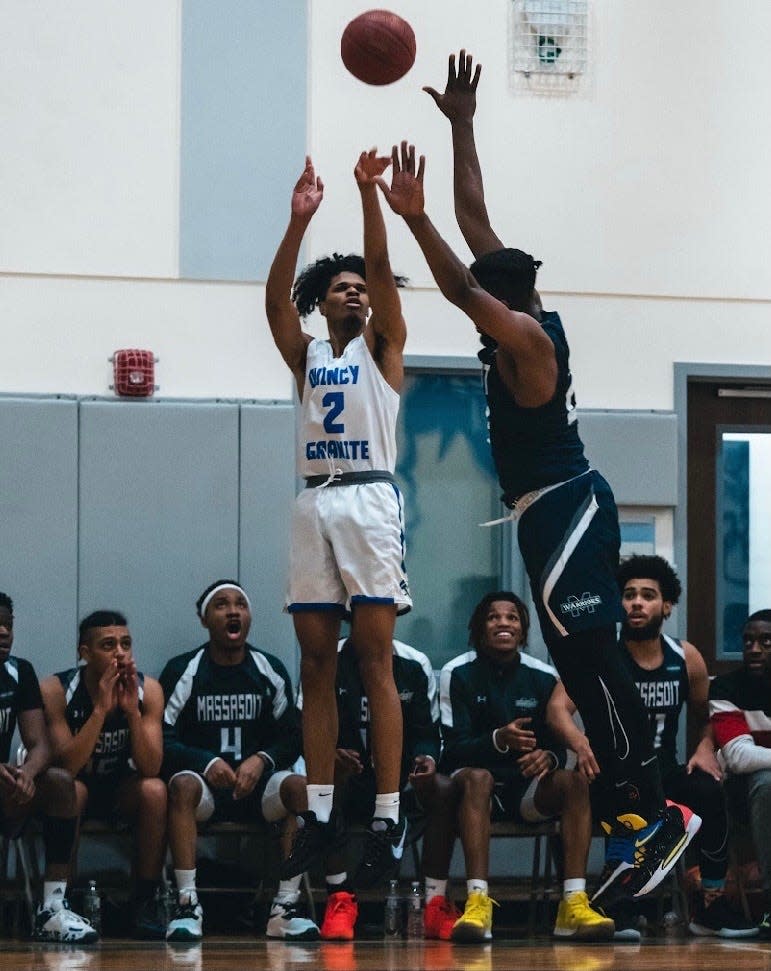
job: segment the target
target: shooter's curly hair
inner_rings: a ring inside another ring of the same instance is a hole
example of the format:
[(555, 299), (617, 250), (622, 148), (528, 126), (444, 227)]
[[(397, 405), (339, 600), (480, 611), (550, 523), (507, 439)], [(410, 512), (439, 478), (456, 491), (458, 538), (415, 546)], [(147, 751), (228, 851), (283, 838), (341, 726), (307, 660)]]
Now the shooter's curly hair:
[[(301, 318), (306, 318), (325, 298), (333, 278), (343, 272), (353, 272), (366, 281), (366, 269), (364, 257), (356, 254), (343, 255), (335, 252), (330, 256), (323, 257), (305, 267), (294, 282), (291, 297)], [(398, 287), (404, 286), (407, 281), (406, 277), (394, 274), (394, 281)]]

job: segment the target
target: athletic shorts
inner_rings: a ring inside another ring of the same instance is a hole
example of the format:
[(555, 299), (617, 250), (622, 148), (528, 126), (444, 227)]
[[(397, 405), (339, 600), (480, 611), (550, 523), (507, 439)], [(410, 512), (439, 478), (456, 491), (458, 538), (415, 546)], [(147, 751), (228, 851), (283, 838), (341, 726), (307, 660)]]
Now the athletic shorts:
[(78, 777), (78, 781), (82, 782), (87, 787), (88, 797), (83, 817), (85, 819), (95, 819), (116, 826), (126, 821), (126, 816), (120, 811), (120, 802), (123, 792), (124, 784), (131, 779), (138, 778), (137, 773), (132, 770), (109, 777)]
[(619, 559), (620, 535), (617, 510), (610, 486), (598, 472), (592, 470), (558, 485), (522, 498), (517, 505), (525, 505), (518, 519), (519, 547), (528, 573), (544, 639), (549, 644), (573, 633), (608, 626), (622, 621), (624, 615), (616, 580)]
[(491, 818), (494, 822), (503, 820), (527, 823), (536, 823), (544, 821), (552, 817), (542, 815), (535, 806), (535, 793), (539, 780), (535, 778), (526, 778), (519, 775), (506, 780), (500, 780), (496, 779), (491, 804)]
[(285, 608), (290, 612), (326, 610), (347, 610), (359, 603), (396, 604), (398, 613), (406, 613), (412, 604), (406, 575), (403, 512), (401, 495), (394, 482), (376, 481), (304, 489), (296, 499), (293, 515), (289, 589)]
[(283, 818), (287, 813), (280, 800), (279, 793), (280, 784), (290, 772), (284, 771), (263, 775), (251, 793), (243, 798), (237, 800), (233, 799), (233, 790), (212, 788), (199, 773), (192, 770), (182, 770), (172, 776), (169, 783), (175, 778), (182, 775), (191, 775), (198, 779), (202, 787), (202, 793), (195, 811), (196, 822), (273, 822)]

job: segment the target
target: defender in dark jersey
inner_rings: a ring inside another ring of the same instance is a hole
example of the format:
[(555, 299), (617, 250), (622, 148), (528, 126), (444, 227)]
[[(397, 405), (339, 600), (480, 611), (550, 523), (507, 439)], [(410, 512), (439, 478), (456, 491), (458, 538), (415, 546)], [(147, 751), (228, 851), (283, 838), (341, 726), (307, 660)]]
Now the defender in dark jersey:
[(766, 911), (760, 924), (760, 933), (765, 938), (771, 937), (771, 610), (763, 609), (750, 614), (742, 629), (743, 665), (728, 674), (716, 677), (710, 685), (709, 707), (715, 742), (726, 770), (726, 786), (730, 812), (739, 820), (749, 822), (761, 871)]
[[(591, 909), (586, 893), (586, 866), (591, 836), (591, 816), (587, 781), (578, 773), (565, 770), (565, 753), (549, 730), (545, 716), (549, 700), (559, 681), (553, 668), (522, 652), (530, 626), (527, 608), (514, 593), (504, 591), (487, 594), (475, 608), (469, 623), (471, 650), (446, 663), (440, 675), (440, 703), (444, 750), (432, 792), (421, 795), (429, 817), (423, 859), (430, 907), (437, 913), (425, 915), (430, 935), (462, 941), (490, 940), (492, 933), (492, 902), (488, 895), (490, 818), (534, 822), (559, 816), (564, 846), (564, 885), (553, 935), (559, 939), (607, 939), (613, 935), (613, 921)], [(442, 904), (455, 834), (460, 835), (465, 857), (468, 895), (464, 912), (448, 927), (446, 908)]]
[[(724, 893), (727, 870), (728, 821), (722, 783), (723, 772), (717, 760), (708, 715), (709, 676), (703, 657), (693, 644), (664, 635), (661, 628), (680, 599), (681, 583), (669, 563), (660, 556), (631, 556), (622, 563), (617, 574), (625, 614), (619, 645), (649, 714), (650, 732), (662, 775), (665, 794), (669, 799), (690, 804), (703, 820), (697, 839), (702, 891), (688, 928), (696, 935), (732, 938), (756, 936), (758, 929), (731, 905)], [(566, 742), (577, 751), (579, 768), (599, 788), (595, 806), (602, 803), (605, 786), (586, 736), (577, 731), (571, 719), (566, 729), (574, 735)], [(611, 911), (617, 925), (617, 933), (627, 939), (640, 938), (629, 910)], [(676, 746), (681, 712), (687, 702), (688, 762), (680, 763)]]
[(166, 786), (159, 777), (162, 757), (161, 717), (164, 706), (159, 682), (137, 671), (131, 637), (124, 614), (111, 610), (99, 610), (82, 619), (79, 631), (79, 658), (85, 663), (47, 678), (41, 684), (46, 713), (57, 763), (74, 775), (79, 815), (109, 820), (130, 820), (135, 837), (134, 888), (134, 929), (138, 937), (162, 940), (166, 928), (156, 900), (166, 851)]
[[(203, 913), (196, 890), (196, 851), (197, 823), (214, 820), (279, 821), (287, 811), (300, 812), (305, 806), (294, 800), (284, 780), (300, 751), (300, 735), (289, 676), (280, 659), (253, 647), (247, 640), (251, 624), (251, 609), (247, 593), (236, 580), (217, 580), (203, 592), (196, 605), (198, 616), (210, 639), (195, 650), (174, 657), (166, 664), (160, 679), (165, 699), (163, 726), (165, 748), (163, 771), (169, 782), (169, 839), (178, 893), (177, 909), (166, 931), (168, 941), (200, 940), (203, 932)], [(268, 936), (305, 940), (318, 938), (317, 926), (297, 912), (300, 876), (280, 884), (268, 924)]]
[[(98, 934), (89, 922), (68, 909), (66, 903), (66, 891), (77, 827), (77, 807), (72, 776), (63, 769), (50, 767), (51, 753), (38, 679), (31, 664), (24, 659), (11, 656), (14, 623), (13, 602), (7, 594), (0, 592), (0, 835), (10, 840), (20, 836), (29, 818), (35, 814), (42, 819), (45, 861), (41, 903), (35, 915), (32, 935), (35, 940), (57, 943), (89, 944), (98, 940)], [(23, 760), (10, 760), (11, 745), (17, 725), (23, 748)]]
[(631, 678), (617, 655), (615, 626), (622, 616), (615, 580), (619, 548), (618, 517), (611, 489), (599, 473), (589, 468), (578, 432), (568, 350), (559, 315), (543, 311), (534, 280), (540, 263), (520, 250), (506, 249), (490, 224), (472, 129), (480, 67), (473, 71), (471, 57), (461, 50), (457, 73), (452, 56), (445, 93), (426, 89), (452, 124), (456, 218), (476, 261), (467, 269), (438, 233), (425, 212), (423, 191), (424, 157), (416, 164), (414, 146), (393, 147), (392, 184), (377, 180), (394, 212), (404, 217), (445, 297), (469, 316), (481, 334), (492, 449), (504, 500), (517, 518), (520, 550), (528, 573), (544, 639), (566, 687), (579, 706), (598, 759), (615, 786), (615, 838), (610, 844), (603, 893), (645, 893), (660, 883), (697, 830), (700, 820), (685, 807), (665, 804), (658, 767), (646, 729), (647, 715)]
[[(355, 889), (346, 872), (345, 833), (347, 824), (352, 822), (365, 823), (371, 818), (377, 791), (373, 760), (370, 704), (364, 685), (357, 653), (350, 639), (339, 641), (336, 681), (336, 694), (339, 725), (335, 767), (335, 804), (338, 823), (338, 843), (326, 856), (328, 898), (321, 933), (322, 940), (353, 940), (358, 911)], [(421, 788), (435, 773), (440, 751), (439, 708), (433, 668), (426, 655), (395, 639), (392, 656), (393, 675), (401, 705), (404, 741), (399, 782), (402, 810), (407, 816), (419, 809)], [(365, 852), (360, 869), (366, 874), (371, 864), (369, 855)], [(380, 869), (380, 854), (375, 854), (376, 879), (386, 875)], [(304, 698), (300, 691), (297, 705), (302, 711)], [(306, 781), (303, 776), (294, 776), (295, 785)]]

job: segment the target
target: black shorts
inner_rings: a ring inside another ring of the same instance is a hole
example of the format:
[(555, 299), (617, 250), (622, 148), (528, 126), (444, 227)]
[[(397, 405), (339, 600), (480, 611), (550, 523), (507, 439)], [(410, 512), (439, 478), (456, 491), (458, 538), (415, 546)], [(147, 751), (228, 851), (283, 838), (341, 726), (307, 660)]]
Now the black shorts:
[(206, 783), (212, 794), (214, 801), (214, 810), (211, 816), (206, 822), (235, 822), (239, 823), (258, 822), (265, 822), (262, 807), (262, 799), (271, 773), (265, 771), (252, 792), (241, 799), (233, 799), (233, 789), (217, 789)]
[(496, 821), (511, 821), (519, 823), (531, 823), (538, 820), (533, 818), (532, 813), (536, 808), (531, 805), (530, 813), (523, 814), (523, 800), (532, 805), (532, 794), (535, 788), (534, 779), (518, 775), (503, 779), (496, 778), (491, 803), (491, 820)]
[(620, 538), (617, 509), (611, 488), (599, 473), (593, 470), (552, 488), (524, 509), (518, 521), (519, 546), (528, 574), (542, 632), (547, 644), (573, 633), (611, 625), (623, 620), (623, 610), (616, 581), (619, 558)]
[(83, 819), (93, 819), (108, 823), (114, 826), (125, 821), (125, 817), (118, 808), (124, 782), (137, 777), (137, 773), (129, 772), (104, 779), (100, 777), (98, 781), (95, 777), (87, 778), (80, 777), (77, 779), (87, 787), (88, 797)]

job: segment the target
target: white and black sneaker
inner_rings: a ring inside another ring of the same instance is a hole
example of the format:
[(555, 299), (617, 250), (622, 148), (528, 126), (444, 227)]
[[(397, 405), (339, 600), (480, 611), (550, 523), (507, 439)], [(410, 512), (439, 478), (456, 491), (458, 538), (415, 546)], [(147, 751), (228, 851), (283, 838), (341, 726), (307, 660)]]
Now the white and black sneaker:
[(399, 866), (403, 853), (406, 831), (406, 821), (402, 816), (397, 824), (390, 820), (375, 817), (372, 821), (366, 835), (363, 855), (353, 879), (354, 886), (358, 889), (369, 889), (393, 875)]
[(166, 932), (166, 940), (170, 942), (193, 942), (201, 940), (203, 933), (203, 910), (195, 893), (186, 893), (179, 896), (174, 914), (168, 925)]
[(272, 905), (266, 928), (266, 937), (273, 939), (284, 939), (290, 941), (307, 941), (318, 940), (320, 935), (319, 929), (313, 921), (300, 913), (296, 901), (283, 901), (275, 899)]
[(99, 934), (89, 921), (68, 909), (66, 900), (62, 897), (48, 902), (38, 907), (35, 917), (32, 934), (33, 940), (43, 942), (56, 943), (91, 944), (99, 941)]

